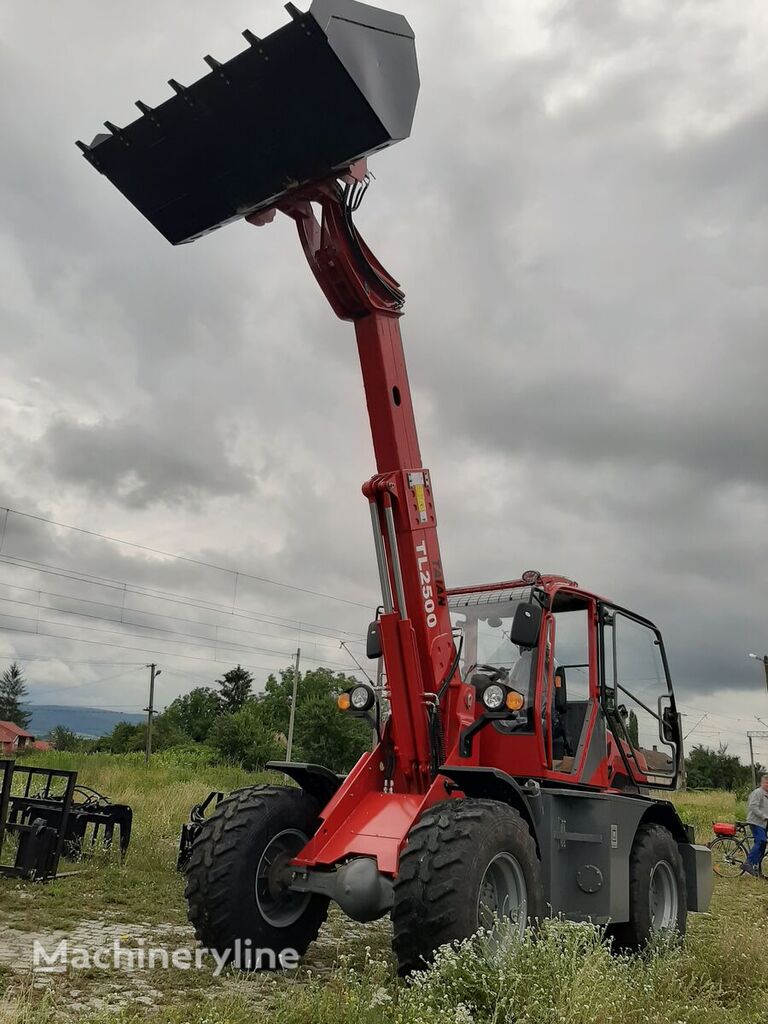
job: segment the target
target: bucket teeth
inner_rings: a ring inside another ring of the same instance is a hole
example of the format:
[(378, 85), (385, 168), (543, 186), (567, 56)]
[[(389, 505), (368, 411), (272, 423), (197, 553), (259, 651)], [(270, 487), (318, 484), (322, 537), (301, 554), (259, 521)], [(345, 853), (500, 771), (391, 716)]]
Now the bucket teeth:
[(224, 84), (228, 86), (232, 84), (224, 68), (224, 64), (220, 61), (210, 55), (203, 56), (204, 61)]
[(241, 33), (251, 47), (255, 47), (260, 46), (262, 41), (260, 37), (256, 36), (251, 30), (246, 29)]
[(104, 125), (112, 135), (116, 137), (121, 143), (129, 148), (131, 144), (124, 131), (110, 121), (105, 121)]
[(299, 11), (293, 2), (287, 2), (284, 6), (291, 18), (295, 21), (302, 21), (305, 16), (303, 12)]
[(160, 123), (153, 108), (141, 100), (136, 100), (135, 105), (143, 115), (147, 117), (150, 122), (157, 127), (159, 127)]
[(76, 146), (85, 154), (90, 154), (91, 147), (84, 143), (80, 140), (76, 140)]
[(190, 108), (194, 108), (196, 104), (191, 92), (188, 88), (182, 85), (176, 79), (171, 79), (167, 81), (169, 85), (177, 95), (181, 97)]

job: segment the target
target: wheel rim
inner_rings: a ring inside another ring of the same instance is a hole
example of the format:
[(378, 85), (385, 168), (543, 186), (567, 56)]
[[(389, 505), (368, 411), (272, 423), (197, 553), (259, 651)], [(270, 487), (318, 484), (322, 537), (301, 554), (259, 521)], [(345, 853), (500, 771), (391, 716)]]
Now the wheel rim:
[(652, 870), (650, 881), (650, 895), (651, 929), (655, 933), (673, 930), (677, 926), (678, 904), (678, 887), (677, 880), (671, 865), (666, 861), (659, 861)]
[(719, 877), (735, 877), (741, 874), (746, 858), (746, 852), (743, 846), (735, 839), (724, 839), (713, 843), (711, 849), (713, 857), (713, 870)]
[(284, 928), (293, 924), (302, 916), (311, 898), (311, 893), (293, 892), (287, 889), (283, 880), (285, 869), (289, 863), (308, 842), (308, 837), (297, 829), (287, 829), (277, 834), (264, 849), (257, 867), (255, 883), (255, 897), (260, 914), (267, 923), (275, 927)]
[(478, 899), (478, 920), (482, 928), (492, 929), (497, 920), (506, 919), (516, 923), (520, 936), (524, 931), (527, 923), (528, 911), (527, 888), (523, 871), (515, 857), (505, 851), (496, 855), (487, 867), (481, 881)]

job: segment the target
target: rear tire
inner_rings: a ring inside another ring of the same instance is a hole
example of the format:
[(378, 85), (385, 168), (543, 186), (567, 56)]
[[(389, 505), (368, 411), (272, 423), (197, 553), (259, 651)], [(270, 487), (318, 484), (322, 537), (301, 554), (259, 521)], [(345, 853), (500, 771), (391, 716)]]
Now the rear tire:
[(676, 934), (682, 937), (685, 933), (687, 920), (686, 880), (681, 856), (672, 834), (662, 826), (654, 824), (640, 824), (630, 853), (629, 884), (630, 921), (608, 927), (607, 934), (613, 937), (614, 948), (624, 951), (640, 951), (658, 934)]
[(401, 976), (423, 968), (433, 959), (435, 950), (441, 945), (470, 937), (481, 927), (490, 927), (494, 913), (517, 921), (521, 930), (544, 916), (545, 906), (541, 866), (533, 837), (521, 815), (509, 806), (494, 800), (461, 798), (442, 802), (428, 809), (411, 829), (400, 858), (399, 873), (394, 885), (393, 946)]
[[(294, 857), (320, 826), (316, 801), (295, 787), (258, 786), (237, 790), (227, 796), (204, 823), (192, 847), (186, 874), (185, 896), (188, 903), (188, 917), (201, 944), (229, 957), (227, 963), (244, 970), (281, 967), (280, 952), (294, 949), (301, 957), (314, 939), (326, 917), (329, 900), (323, 896), (292, 893), (278, 883), (279, 866)], [(256, 960), (256, 950), (274, 950), (276, 961), (266, 957)]]

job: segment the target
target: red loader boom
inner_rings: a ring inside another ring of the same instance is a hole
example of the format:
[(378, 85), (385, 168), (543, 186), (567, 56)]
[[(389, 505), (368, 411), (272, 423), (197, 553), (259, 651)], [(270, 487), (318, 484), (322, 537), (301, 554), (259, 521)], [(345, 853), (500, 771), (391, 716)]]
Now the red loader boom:
[[(708, 850), (697, 846), (670, 803), (647, 795), (650, 788), (674, 787), (683, 750), (662, 638), (651, 622), (585, 590), (567, 578), (530, 571), (508, 582), (448, 590), (444, 581), (430, 471), (422, 463), (400, 331), (404, 294), (357, 233), (352, 216), (368, 185), (365, 160), (371, 153), (409, 135), (419, 85), (413, 34), (404, 18), (351, 0), (315, 0), (306, 15), (287, 4), (292, 22), (263, 40), (245, 32), (250, 48), (224, 64), (206, 57), (212, 72), (188, 88), (171, 81), (176, 96), (129, 124), (80, 149), (171, 242), (189, 241), (237, 217), (265, 225), (279, 211), (294, 220), (309, 265), (336, 315), (354, 324), (378, 471), (362, 488), (370, 509), (384, 610), (369, 629), (368, 656), (383, 657), (391, 709), (373, 750), (342, 780), (322, 765), (277, 764), (299, 787), (254, 787), (232, 793), (196, 831), (189, 850), (187, 898), (199, 939), (250, 968), (262, 965), (254, 950), (304, 950), (315, 937), (332, 899), (358, 921), (393, 913), (395, 951), (403, 973), (429, 960), (436, 946), (506, 918), (519, 929), (549, 913), (609, 924), (619, 945), (637, 949), (656, 931), (684, 931), (687, 911), (706, 909), (711, 885)], [(379, 696), (362, 683), (349, 696), (347, 713), (370, 716)]]

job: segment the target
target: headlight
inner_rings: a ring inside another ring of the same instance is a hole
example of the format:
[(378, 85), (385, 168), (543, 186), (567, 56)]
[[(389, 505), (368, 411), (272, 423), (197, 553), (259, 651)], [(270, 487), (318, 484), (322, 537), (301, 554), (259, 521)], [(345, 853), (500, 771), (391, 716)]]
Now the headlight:
[(371, 688), (363, 684), (360, 684), (352, 689), (349, 693), (350, 704), (353, 711), (360, 712), (368, 711), (375, 704), (375, 693)]
[(497, 711), (503, 707), (505, 699), (505, 691), (503, 687), (497, 684), (491, 684), (484, 689), (481, 696), (482, 704), (490, 711)]

